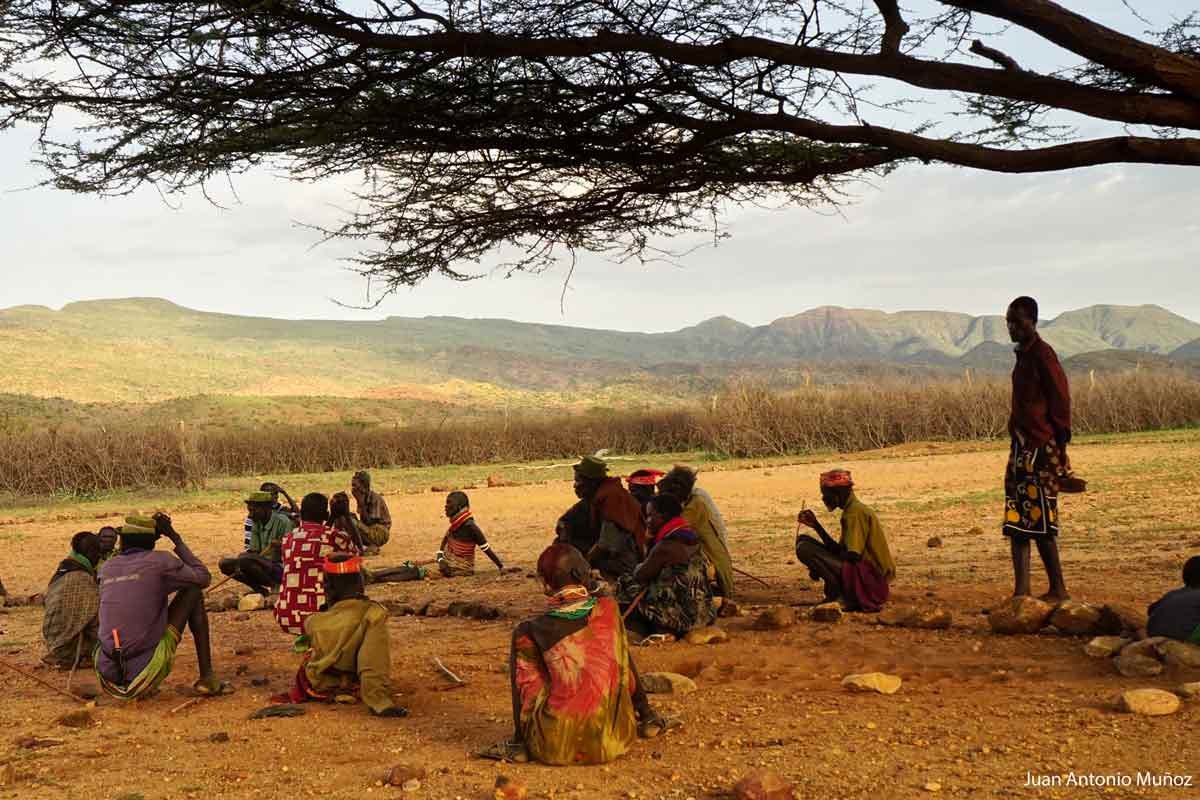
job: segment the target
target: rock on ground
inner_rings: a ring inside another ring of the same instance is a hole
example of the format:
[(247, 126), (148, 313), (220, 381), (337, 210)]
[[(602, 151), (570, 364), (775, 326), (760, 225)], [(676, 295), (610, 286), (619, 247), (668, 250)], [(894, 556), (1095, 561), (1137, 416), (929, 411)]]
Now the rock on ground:
[(820, 604), (813, 608), (811, 615), (812, 621), (832, 623), (840, 622), (844, 618), (844, 613), (840, 605), (834, 602)]
[(500, 609), (492, 605), (476, 601), (456, 601), (450, 603), (447, 610), (450, 616), (481, 620), (494, 620), (502, 616)]
[(424, 767), (415, 766), (406, 764), (399, 764), (392, 767), (388, 772), (384, 780), (385, 784), (393, 786), (402, 786), (408, 782), (414, 780), (420, 781), (428, 778), (428, 770)]
[(736, 783), (734, 787), (734, 797), (738, 800), (791, 800), (795, 797), (793, 785), (777, 773), (767, 769), (758, 769), (753, 771)]
[(237, 610), (241, 612), (248, 612), (263, 609), (265, 606), (265, 599), (262, 595), (255, 593), (250, 593), (241, 597), (238, 602)]
[(683, 675), (671, 672), (652, 672), (639, 675), (643, 688), (647, 693), (656, 694), (688, 694), (696, 691), (697, 687), (694, 681)]
[(1126, 651), (1122, 651), (1114, 660), (1114, 664), (1118, 672), (1125, 677), (1150, 677), (1160, 674), (1163, 670), (1163, 664), (1156, 659), (1135, 653), (1126, 652), (1130, 648), (1126, 648)]
[(1117, 636), (1099, 636), (1089, 641), (1084, 647), (1084, 653), (1090, 657), (1099, 659), (1110, 658), (1116, 655), (1130, 643), (1129, 639)]
[(776, 606), (762, 613), (753, 624), (754, 630), (775, 630), (784, 628), (795, 624), (797, 620), (795, 611), (791, 608), (786, 606)]
[(1145, 629), (1148, 623), (1148, 617), (1145, 611), (1125, 606), (1113, 604), (1106, 604), (1101, 610), (1101, 616), (1097, 633), (1126, 636), (1128, 638), (1140, 638), (1137, 634)]
[(714, 644), (728, 641), (729, 637), (725, 631), (717, 626), (713, 625), (707, 627), (695, 629), (687, 633), (685, 639), (688, 643), (696, 645)]
[(1053, 612), (1049, 620), (1051, 624), (1064, 633), (1072, 635), (1092, 635), (1100, 633), (1101, 609), (1086, 603), (1072, 600), (1067, 600), (1060, 604)]
[(1054, 610), (1049, 604), (1028, 596), (1010, 598), (991, 611), (987, 617), (993, 632), (1006, 635), (1035, 633), (1046, 625)]
[(953, 617), (950, 611), (941, 607), (917, 613), (910, 617), (906, 624), (909, 627), (940, 630), (947, 629), (952, 625)]
[(1132, 713), (1149, 716), (1159, 716), (1172, 714), (1180, 708), (1181, 703), (1179, 697), (1172, 693), (1162, 690), (1150, 688), (1125, 691), (1121, 696), (1120, 704), (1123, 710)]
[(94, 726), (97, 722), (89, 711), (81, 709), (64, 714), (57, 719), (57, 723), (65, 727), (76, 728), (86, 728)]
[(875, 617), (875, 621), (879, 624), (889, 626), (906, 626), (920, 614), (918, 610), (910, 607), (902, 606), (887, 606)]
[(493, 800), (526, 800), (528, 796), (528, 788), (522, 781), (505, 775), (501, 775), (496, 778), (494, 786)]
[(941, 538), (937, 536), (929, 538), (927, 542), (927, 547), (932, 548), (940, 548), (943, 546), (943, 542)]
[(1175, 693), (1181, 697), (1187, 699), (1193, 699), (1200, 698), (1200, 681), (1184, 683), (1175, 689)]
[(861, 692), (875, 692), (888, 695), (896, 693), (902, 684), (901, 677), (878, 672), (867, 673), (847, 675), (842, 680), (841, 684), (852, 691)]
[(1153, 637), (1133, 642), (1121, 650), (1122, 654), (1137, 655), (1155, 659), (1160, 659), (1159, 646), (1168, 640), (1164, 637)]
[(1191, 669), (1200, 669), (1200, 646), (1175, 640), (1167, 640), (1158, 644), (1156, 648), (1168, 666), (1179, 667)]

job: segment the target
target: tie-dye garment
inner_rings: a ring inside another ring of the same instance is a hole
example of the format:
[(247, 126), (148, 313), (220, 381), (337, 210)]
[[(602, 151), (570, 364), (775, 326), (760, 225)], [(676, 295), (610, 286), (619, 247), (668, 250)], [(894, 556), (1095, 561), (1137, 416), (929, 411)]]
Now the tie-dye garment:
[(555, 604), (548, 613), (520, 624), (513, 633), (511, 667), (514, 713), (518, 735), (532, 758), (549, 765), (585, 765), (606, 763), (624, 754), (638, 736), (634, 696), (637, 689), (637, 680), (617, 602), (610, 597), (572, 597)]

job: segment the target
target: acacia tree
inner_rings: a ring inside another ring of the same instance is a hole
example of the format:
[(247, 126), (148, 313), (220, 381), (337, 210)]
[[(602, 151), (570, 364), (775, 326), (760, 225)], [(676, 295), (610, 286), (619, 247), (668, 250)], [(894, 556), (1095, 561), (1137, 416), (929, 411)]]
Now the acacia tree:
[[(1006, 172), (1052, 171), (1110, 163), (1200, 164), (1200, 69), (1200, 17), (1194, 14), (1136, 39), (1046, 0), (914, 0), (921, 8), (902, 8), (896, 0), (248, 0), (0, 0), (0, 126), (29, 120), (40, 125), (41, 159), (57, 187), (79, 192), (122, 195), (146, 183), (176, 193), (264, 164), (284, 165), (297, 180), (362, 175), (356, 208), (330, 235), (363, 240), (358, 269), (393, 289), (436, 273), (468, 278), (465, 266), (503, 245), (512, 269), (541, 270), (564, 251), (582, 248), (641, 257), (654, 237), (715, 228), (730, 204), (780, 201), (800, 206), (837, 201), (845, 181), (884, 174), (908, 160)], [(1038, 41), (1068, 61), (1053, 70), (1026, 69), (1004, 44), (1017, 36)]]

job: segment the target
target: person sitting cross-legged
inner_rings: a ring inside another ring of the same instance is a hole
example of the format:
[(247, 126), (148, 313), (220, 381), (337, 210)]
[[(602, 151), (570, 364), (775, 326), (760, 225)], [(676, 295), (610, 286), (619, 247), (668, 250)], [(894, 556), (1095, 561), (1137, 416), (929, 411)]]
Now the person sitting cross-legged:
[[(217, 680), (212, 666), (208, 619), (204, 604), (203, 590), (212, 580), (208, 569), (189, 549), (167, 515), (157, 513), (153, 518), (130, 516), (119, 530), (120, 552), (104, 564), (99, 573), (99, 640), (94, 653), (95, 671), (102, 689), (109, 695), (130, 701), (152, 693), (171, 671), (183, 629), (190, 629), (196, 649), (199, 679), (192, 687), (200, 694), (223, 694), (233, 691), (228, 683)], [(174, 544), (175, 556), (153, 549), (159, 537), (165, 537)]]
[(1147, 632), (1150, 637), (1160, 636), (1200, 645), (1200, 556), (1193, 556), (1186, 562), (1183, 571), (1184, 586), (1166, 593), (1163, 597), (1149, 606)]
[(293, 529), (294, 524), (290, 517), (274, 509), (275, 501), (272, 493), (260, 490), (249, 495), (246, 500), (251, 526), (250, 538), (246, 550), (237, 556), (219, 559), (218, 567), (223, 574), (231, 577), (249, 587), (252, 592), (267, 596), (280, 584), (283, 575), (282, 556), (282, 544), (284, 537)]
[(883, 529), (874, 511), (856, 498), (850, 472), (839, 469), (824, 473), (819, 477), (822, 499), (828, 510), (841, 509), (841, 540), (834, 542), (811, 510), (802, 510), (797, 521), (817, 532), (822, 541), (798, 534), (795, 545), (796, 558), (808, 567), (813, 578), (823, 580), (826, 602), (840, 601), (848, 611), (879, 611), (888, 598), (890, 581), (895, 577), (895, 567)]
[(505, 568), (476, 522), (470, 509), (469, 498), (464, 492), (455, 491), (448, 494), (445, 504), (445, 513), (450, 523), (436, 556), (436, 561), (443, 577), (473, 576), (475, 568), (475, 551), (477, 547), (489, 557), (499, 571)]
[(60, 564), (51, 578), (44, 596), (43, 636), (48, 652), (42, 661), (61, 669), (71, 669), (81, 664), (90, 664), (97, 638), (99, 599), (95, 570), (103, 552), (100, 537), (90, 532), (79, 532), (72, 537), (70, 554)]
[(637, 737), (654, 738), (674, 725), (654, 712), (640, 683), (616, 601), (611, 597), (594, 595), (588, 590), (590, 565), (575, 547), (561, 542), (550, 545), (539, 557), (537, 571), (548, 599), (547, 611), (516, 626), (512, 636), (509, 665), (515, 735), (478, 753), (481, 757), (518, 761), (535, 760), (548, 765), (587, 765), (608, 763), (626, 752)]
[(711, 625), (716, 617), (711, 584), (706, 573), (706, 561), (699, 538), (682, 517), (682, 505), (673, 495), (660, 494), (649, 499), (644, 506), (646, 527), (653, 541), (646, 558), (629, 574), (622, 576), (618, 582), (618, 600), (627, 612), (625, 626), (641, 638), (658, 634), (667, 634), (679, 638), (694, 629)]
[(319, 612), (308, 616), (303, 624), (309, 646), (289, 693), (271, 698), (276, 702), (299, 703), (309, 701), (354, 702), (361, 698), (373, 715), (387, 717), (407, 717), (407, 710), (395, 704), (392, 697), (390, 678), (391, 662), (386, 608), (366, 597), (361, 569), (362, 557), (344, 553), (336, 553), (326, 558), (323, 566), (325, 603)]

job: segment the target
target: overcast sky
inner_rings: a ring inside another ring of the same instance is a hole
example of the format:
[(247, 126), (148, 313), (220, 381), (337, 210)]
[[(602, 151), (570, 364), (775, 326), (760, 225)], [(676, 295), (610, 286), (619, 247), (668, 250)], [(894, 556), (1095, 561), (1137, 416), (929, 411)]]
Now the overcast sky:
[[(1120, 166), (1036, 176), (1007, 176), (938, 167), (907, 167), (873, 187), (862, 187), (855, 203), (835, 214), (798, 210), (736, 212), (727, 219), (731, 240), (687, 254), (678, 266), (619, 264), (584, 255), (559, 310), (565, 268), (538, 276), (488, 277), (464, 284), (435, 279), (390, 297), (372, 312), (347, 309), (333, 302), (363, 303), (367, 285), (338, 260), (349, 251), (339, 243), (315, 246), (316, 236), (296, 223), (332, 221), (347, 197), (338, 185), (301, 185), (261, 173), (236, 180), (239, 202), (220, 210), (195, 197), (172, 209), (150, 190), (128, 198), (102, 200), (44, 189), (18, 190), (38, 181), (28, 131), (0, 134), (0, 230), (5, 252), (0, 308), (24, 303), (58, 307), (70, 301), (108, 297), (153, 296), (203, 310), (276, 317), (369, 319), (387, 316), (457, 315), (635, 330), (673, 330), (722, 314), (756, 325), (819, 305), (999, 313), (1015, 294), (1032, 293), (1040, 299), (1046, 316), (1093, 303), (1158, 304), (1200, 321), (1200, 171), (1187, 168)], [(1103, 3), (1109, 23), (1130, 20), (1119, 1)], [(1181, 9), (1200, 5), (1194, 1), (1164, 4)]]

